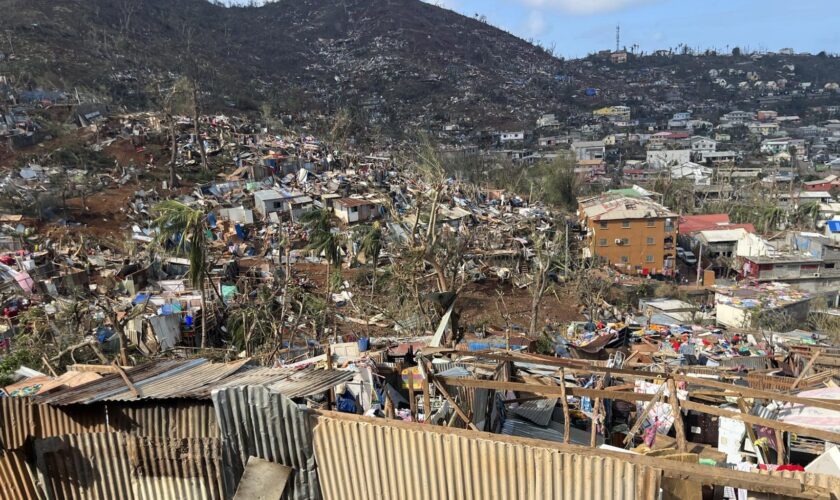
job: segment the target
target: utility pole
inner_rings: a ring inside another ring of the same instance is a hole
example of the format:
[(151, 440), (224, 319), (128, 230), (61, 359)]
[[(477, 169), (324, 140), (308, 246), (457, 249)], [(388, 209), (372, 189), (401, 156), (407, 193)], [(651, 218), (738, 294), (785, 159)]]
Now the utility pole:
[(565, 262), (564, 264), (565, 268), (564, 273), (564, 277), (568, 282), (569, 276), (569, 225), (568, 221), (564, 219), (565, 225)]
[(701, 273), (702, 264), (702, 260), (703, 244), (701, 243), (698, 250), (698, 255), (696, 256), (697, 260), (696, 264), (697, 266), (697, 286), (699, 287), (701, 283), (700, 279)]

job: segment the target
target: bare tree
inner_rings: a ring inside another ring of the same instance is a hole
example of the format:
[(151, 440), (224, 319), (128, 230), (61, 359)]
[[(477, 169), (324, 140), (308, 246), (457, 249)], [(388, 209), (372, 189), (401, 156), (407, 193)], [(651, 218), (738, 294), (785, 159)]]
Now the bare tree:
[(529, 328), (529, 336), (534, 337), (537, 331), (539, 311), (543, 298), (555, 282), (559, 282), (559, 273), (563, 273), (563, 280), (568, 279), (567, 258), (568, 226), (564, 225), (564, 231), (555, 233), (554, 237), (534, 231), (531, 237), (533, 244), (534, 255), (531, 262), (531, 267), (533, 275), (533, 280), (529, 288), (532, 297)]

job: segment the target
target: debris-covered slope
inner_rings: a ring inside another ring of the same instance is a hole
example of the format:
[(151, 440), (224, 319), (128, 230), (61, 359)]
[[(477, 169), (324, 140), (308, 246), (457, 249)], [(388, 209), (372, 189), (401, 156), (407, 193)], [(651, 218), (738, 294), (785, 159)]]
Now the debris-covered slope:
[(144, 107), (156, 96), (158, 82), (163, 85), (187, 71), (198, 75), (218, 105), (234, 102), (241, 108), (255, 108), (266, 99), (289, 111), (351, 107), (381, 116), (382, 124), (450, 113), (459, 117), (480, 108), (479, 119), (492, 120), (494, 114), (517, 118), (538, 112), (531, 104), (541, 104), (557, 91), (553, 77), (561, 62), (539, 48), (487, 24), (417, 0), (283, 0), (258, 8), (224, 8), (202, 0), (122, 0), (118, 1), (62, 0), (0, 0), (11, 42), (0, 49), (7, 54), (3, 71), (34, 86), (88, 91), (134, 107)]

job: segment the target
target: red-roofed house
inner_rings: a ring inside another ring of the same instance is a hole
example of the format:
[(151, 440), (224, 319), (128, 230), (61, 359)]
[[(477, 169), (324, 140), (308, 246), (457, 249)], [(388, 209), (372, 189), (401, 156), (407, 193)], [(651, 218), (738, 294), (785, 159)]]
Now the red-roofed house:
[(756, 233), (753, 224), (743, 224), (731, 223), (727, 214), (703, 214), (705, 215), (684, 216), (680, 217), (679, 232), (679, 244), (684, 248), (694, 251), (705, 268), (710, 268), (721, 274), (727, 273), (731, 267), (725, 260), (735, 257), (736, 243), (748, 233)]
[(824, 191), (828, 192), (835, 187), (840, 187), (840, 177), (834, 175), (830, 175), (825, 178), (813, 181), (804, 182), (803, 186), (806, 191)]

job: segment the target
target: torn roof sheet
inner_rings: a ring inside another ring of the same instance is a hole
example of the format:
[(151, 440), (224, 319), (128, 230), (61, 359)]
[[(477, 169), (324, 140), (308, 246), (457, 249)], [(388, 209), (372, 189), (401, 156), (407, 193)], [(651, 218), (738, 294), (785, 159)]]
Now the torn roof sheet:
[(351, 380), (354, 375), (354, 371), (310, 369), (295, 371), (287, 369), (253, 368), (246, 366), (249, 360), (240, 360), (228, 363), (214, 363), (202, 358), (197, 359), (161, 361), (129, 369), (126, 373), (139, 394), (135, 395), (119, 374), (110, 374), (98, 380), (73, 388), (69, 388), (36, 398), (34, 402), (55, 405), (88, 404), (103, 401), (135, 401), (148, 399), (195, 398), (208, 398), (212, 389), (245, 385), (263, 385), (290, 397), (307, 396), (328, 390), (338, 384)]

